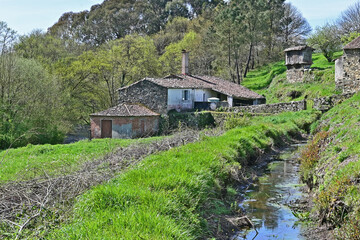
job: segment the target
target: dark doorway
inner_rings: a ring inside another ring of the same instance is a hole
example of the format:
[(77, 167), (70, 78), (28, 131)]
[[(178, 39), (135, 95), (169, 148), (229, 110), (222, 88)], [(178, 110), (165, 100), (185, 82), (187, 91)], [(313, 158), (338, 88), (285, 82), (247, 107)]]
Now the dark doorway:
[(101, 138), (112, 138), (112, 120), (102, 120), (101, 123)]

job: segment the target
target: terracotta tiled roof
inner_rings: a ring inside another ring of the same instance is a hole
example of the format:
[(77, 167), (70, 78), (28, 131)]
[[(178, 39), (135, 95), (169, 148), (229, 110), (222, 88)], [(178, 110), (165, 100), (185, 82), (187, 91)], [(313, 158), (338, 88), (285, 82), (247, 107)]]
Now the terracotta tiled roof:
[(238, 84), (215, 77), (211, 76), (206, 76), (184, 75), (171, 75), (165, 78), (157, 79), (147, 78), (146, 80), (150, 81), (158, 85), (168, 88), (177, 88), (184, 89), (188, 88), (195, 89), (211, 89), (214, 91), (221, 93), (225, 95), (232, 96), (237, 98), (252, 99), (264, 99), (264, 97), (250, 90), (245, 87)]
[(146, 79), (158, 85), (168, 88), (177, 88), (184, 89), (188, 88), (201, 89), (212, 89), (212, 88), (214, 84), (210, 82), (199, 79), (189, 75), (171, 75), (164, 78), (157, 79), (149, 78)]
[(229, 96), (238, 97), (236, 98), (256, 99), (264, 99), (264, 96), (260, 95), (253, 91), (245, 87), (238, 84), (215, 77), (211, 76), (199, 76), (198, 78), (211, 82), (211, 83), (215, 85), (212, 87), (213, 90)]
[(161, 114), (156, 113), (144, 106), (140, 104), (136, 104), (124, 103), (100, 112), (89, 115), (91, 116), (95, 116), (114, 117), (131, 117), (154, 116), (158, 116)]
[(347, 49), (360, 49), (360, 37), (357, 38), (348, 44), (344, 47), (345, 51)]
[(312, 50), (316, 50), (306, 45), (301, 45), (303, 46), (298, 46), (285, 49), (284, 52), (295, 51), (301, 51), (306, 49), (307, 48), (311, 48)]

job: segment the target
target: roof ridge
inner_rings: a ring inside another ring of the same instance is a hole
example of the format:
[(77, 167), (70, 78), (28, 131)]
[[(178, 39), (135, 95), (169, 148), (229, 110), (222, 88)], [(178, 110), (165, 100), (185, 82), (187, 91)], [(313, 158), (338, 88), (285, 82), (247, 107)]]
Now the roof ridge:
[(187, 75), (189, 76), (202, 81), (213, 85), (218, 85), (210, 81), (203, 79), (199, 76), (193, 75)]

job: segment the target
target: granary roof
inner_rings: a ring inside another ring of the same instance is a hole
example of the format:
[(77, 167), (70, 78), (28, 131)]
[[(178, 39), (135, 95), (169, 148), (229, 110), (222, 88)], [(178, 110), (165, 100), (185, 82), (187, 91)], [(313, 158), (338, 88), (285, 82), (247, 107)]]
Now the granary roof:
[(312, 50), (316, 50), (306, 45), (302, 45), (302, 46), (291, 47), (284, 50), (284, 52), (295, 51), (301, 51), (306, 49), (307, 48), (311, 48)]
[(221, 93), (225, 95), (232, 96), (237, 98), (254, 99), (264, 99), (264, 97), (252, 91), (245, 87), (235, 83), (219, 78), (211, 76), (181, 75), (171, 75), (164, 78), (157, 79), (149, 78), (144, 79), (154, 83), (161, 86), (168, 88), (176, 88), (185, 89), (189, 88), (194, 89), (210, 89), (217, 92)]
[(351, 50), (349, 49), (360, 49), (360, 37), (357, 38), (348, 44), (344, 47), (345, 51), (347, 49)]
[(154, 112), (143, 105), (139, 104), (125, 103), (123, 103), (116, 106), (100, 112), (92, 114), (89, 116), (93, 116), (114, 117), (138, 117), (153, 116), (157, 116), (161, 115), (155, 112)]

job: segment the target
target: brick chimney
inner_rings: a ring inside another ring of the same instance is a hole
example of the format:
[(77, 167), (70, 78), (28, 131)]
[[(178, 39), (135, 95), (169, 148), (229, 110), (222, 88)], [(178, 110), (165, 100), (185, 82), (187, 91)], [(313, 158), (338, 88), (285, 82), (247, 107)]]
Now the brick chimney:
[(182, 74), (184, 75), (188, 75), (189, 73), (189, 52), (185, 51), (187, 50), (182, 50)]

